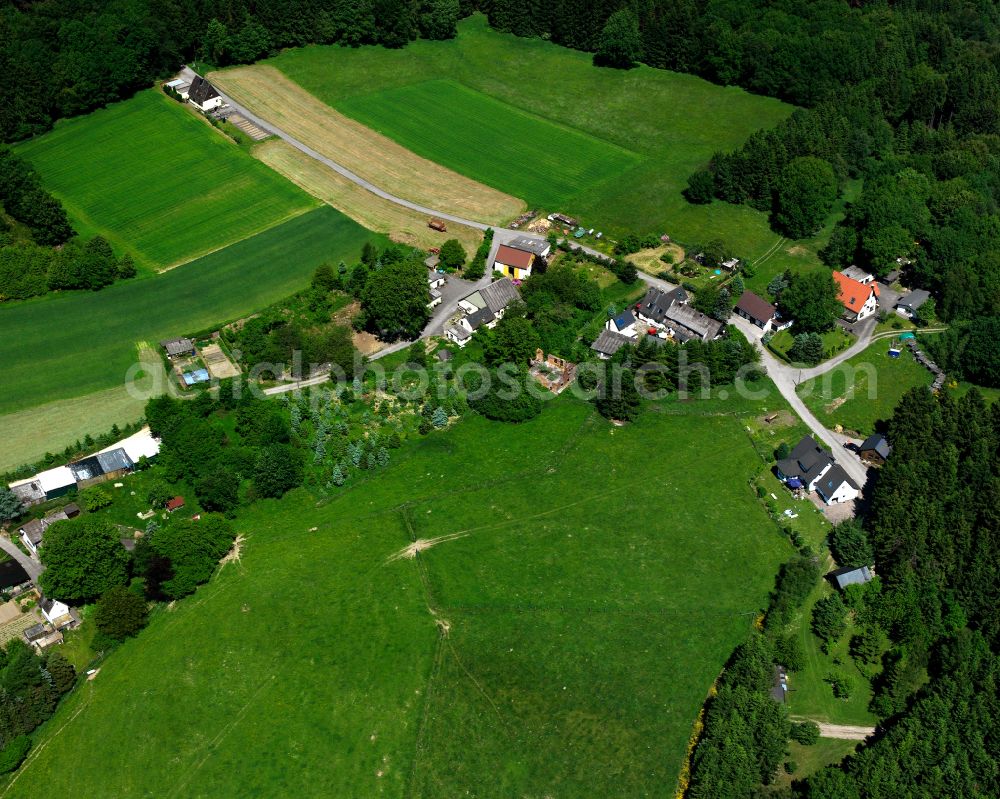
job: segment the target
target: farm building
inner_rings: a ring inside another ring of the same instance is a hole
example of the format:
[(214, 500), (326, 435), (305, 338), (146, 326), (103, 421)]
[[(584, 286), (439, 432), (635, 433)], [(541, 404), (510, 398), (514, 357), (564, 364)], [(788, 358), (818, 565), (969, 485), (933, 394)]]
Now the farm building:
[(612, 330), (608, 329), (604, 329), (592, 344), (591, 349), (596, 352), (599, 358), (603, 360), (608, 360), (620, 349), (626, 345), (634, 343), (632, 338)]
[(9, 488), (23, 500), (30, 497), (30, 502), (25, 501), (26, 505), (35, 504), (64, 495), (75, 487), (76, 480), (69, 468), (65, 466), (60, 466), (39, 473), (33, 477), (9, 484)]
[(180, 337), (159, 342), (171, 360), (196, 355), (196, 349), (194, 343), (191, 339)]
[(63, 634), (60, 630), (56, 630), (49, 624), (41, 622), (23, 630), (22, 635), (26, 643), (32, 646), (40, 652), (53, 645), (60, 644), (64, 641)]
[(527, 236), (519, 236), (509, 241), (509, 246), (517, 249), (530, 252), (540, 258), (548, 258), (551, 251), (551, 246), (548, 240)]
[(166, 510), (171, 513), (184, 507), (186, 502), (182, 496), (175, 496), (166, 502)]
[(886, 462), (891, 451), (891, 448), (884, 436), (877, 434), (873, 434), (866, 439), (859, 447), (858, 452), (860, 459), (869, 465), (880, 466)]
[(632, 309), (627, 309), (617, 315), (608, 319), (604, 327), (609, 331), (620, 334), (629, 338), (634, 338), (638, 337), (638, 330), (636, 329), (637, 321), (636, 317)]
[(223, 99), (217, 90), (206, 80), (200, 76), (196, 76), (192, 81), (188, 93), (188, 98), (189, 102), (203, 112), (207, 112), (215, 109), (223, 105)]
[(191, 83), (182, 78), (178, 78), (165, 83), (165, 87), (172, 89), (183, 100), (187, 101), (189, 98), (189, 94)]
[(895, 307), (896, 313), (909, 319), (913, 319), (917, 314), (918, 309), (926, 303), (930, 298), (930, 293), (921, 289), (915, 289), (899, 299)]
[(843, 318), (850, 322), (860, 321), (876, 313), (878, 306), (879, 289), (876, 283), (864, 284), (847, 276), (843, 273), (834, 271), (833, 276), (838, 285), (839, 293), (838, 298), (844, 308)]
[(525, 280), (530, 276), (535, 258), (535, 253), (505, 245), (499, 245), (494, 261), (493, 270), (515, 280)]
[(853, 567), (848, 566), (835, 570), (828, 575), (832, 580), (838, 589), (842, 590), (851, 585), (869, 583), (875, 575), (869, 566)]
[(735, 308), (736, 314), (750, 321), (766, 333), (770, 330), (775, 317), (776, 307), (753, 292), (746, 290), (741, 296)]
[(442, 287), (446, 282), (446, 275), (433, 269), (429, 269), (428, 274), (428, 284), (430, 289), (436, 289)]
[(428, 289), (430, 299), (428, 303), (428, 308), (434, 308), (442, 302), (443, 296), (439, 290), (435, 288)]

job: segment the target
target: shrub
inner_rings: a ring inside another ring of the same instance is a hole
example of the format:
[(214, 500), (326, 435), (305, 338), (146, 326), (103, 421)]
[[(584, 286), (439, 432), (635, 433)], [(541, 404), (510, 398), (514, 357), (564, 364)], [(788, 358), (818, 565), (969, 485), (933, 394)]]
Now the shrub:
[(26, 735), (18, 735), (10, 740), (0, 753), (0, 773), (8, 773), (17, 769), (26, 757), (31, 747), (31, 739)]
[(807, 721), (799, 723), (793, 723), (790, 732), (790, 739), (806, 746), (814, 745), (818, 740), (820, 736), (820, 731), (818, 725), (811, 721)]
[(95, 486), (81, 491), (79, 497), (83, 506), (87, 511), (92, 512), (107, 507), (112, 503), (113, 499), (109, 491), (105, 488), (101, 486)]
[(134, 635), (146, 625), (147, 619), (146, 599), (124, 586), (117, 586), (104, 593), (96, 604), (95, 615), (95, 623), (99, 631), (113, 640), (120, 641)]
[(835, 697), (846, 700), (850, 698), (853, 686), (851, 681), (846, 675), (836, 672), (831, 672), (823, 679), (830, 684)]

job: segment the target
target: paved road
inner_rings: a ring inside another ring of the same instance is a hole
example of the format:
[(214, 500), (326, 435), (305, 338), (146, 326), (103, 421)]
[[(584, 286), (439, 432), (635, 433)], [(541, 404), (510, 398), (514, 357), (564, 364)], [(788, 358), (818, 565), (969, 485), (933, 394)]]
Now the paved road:
[[(765, 347), (760, 342), (762, 331), (745, 319), (734, 315), (729, 322), (742, 332), (750, 341), (755, 343), (761, 355), (761, 363), (784, 398), (818, 439), (824, 442), (830, 449), (836, 462), (843, 467), (845, 471), (858, 486), (863, 488), (867, 480), (867, 468), (854, 452), (844, 449), (843, 444), (851, 439), (827, 429), (809, 410), (796, 392), (799, 370), (780, 361)], [(813, 376), (825, 373), (836, 366), (835, 359), (815, 367), (816, 372)]]
[(22, 552), (14, 542), (5, 535), (0, 535), (0, 548), (10, 554), (24, 569), (27, 573), (29, 577), (37, 586), (38, 578), (44, 567), (37, 561)]

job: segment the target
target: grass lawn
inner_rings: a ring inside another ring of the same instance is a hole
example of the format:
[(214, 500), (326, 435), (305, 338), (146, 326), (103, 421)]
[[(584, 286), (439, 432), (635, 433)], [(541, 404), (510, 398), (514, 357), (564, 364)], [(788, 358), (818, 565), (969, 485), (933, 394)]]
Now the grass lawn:
[[(289, 50), (268, 62), (322, 101), (363, 122), (377, 123), (385, 134), (429, 158), (534, 204), (561, 203), (549, 211), (564, 211), (609, 234), (664, 232), (683, 242), (725, 239), (741, 257), (757, 260), (780, 238), (768, 228), (766, 215), (745, 207), (716, 203), (706, 206), (689, 205), (681, 194), (689, 175), (717, 151), (735, 148), (758, 128), (774, 126), (792, 112), (792, 106), (731, 87), (720, 87), (691, 76), (643, 67), (625, 71), (593, 67), (590, 54), (559, 47), (536, 38), (520, 38), (491, 30), (479, 14), (459, 22), (459, 36), (448, 42), (416, 41), (399, 50), (313, 46)], [(578, 177), (599, 149), (622, 164), (613, 175), (595, 170), (590, 185)], [(426, 95), (429, 81), (456, 100), (456, 107)], [(576, 133), (540, 148), (555, 132), (568, 129)], [(504, 144), (485, 151), (474, 146), (475, 138)], [(455, 116), (464, 111), (491, 113), (488, 119)], [(626, 150), (643, 157), (630, 165), (620, 160)], [(424, 97), (424, 107), (414, 109), (410, 102)], [(420, 128), (412, 115), (425, 121)]]
[(526, 199), (533, 206), (560, 207), (576, 195), (638, 165), (642, 158), (632, 151), (527, 112), (450, 80), (433, 80), (350, 98), (338, 103), (338, 109), (419, 154), (480, 181)]
[(832, 428), (840, 424), (845, 430), (854, 432), (860, 437), (865, 437), (874, 431), (877, 423), (889, 419), (903, 394), (915, 386), (930, 386), (933, 376), (915, 361), (908, 349), (904, 347), (899, 358), (891, 358), (887, 355), (892, 339), (874, 341), (865, 351), (821, 376), (800, 384), (796, 391), (809, 408), (825, 426)]
[[(855, 337), (838, 326), (831, 330), (821, 334), (825, 356), (825, 360), (846, 349), (854, 343)], [(768, 346), (771, 351), (783, 360), (788, 361), (787, 351), (793, 346), (795, 333), (793, 328), (777, 332), (771, 339)]]
[(34, 164), (47, 187), (63, 202), (77, 230), (87, 235), (101, 233), (121, 252), (129, 251), (140, 265), (160, 269), (182, 263), (268, 228), (317, 204), (312, 197), (242, 151), (236, 143), (156, 89), (139, 92), (134, 98), (59, 124), (51, 132), (16, 147), (16, 152)]
[[(400, 451), (393, 465), (320, 502), (304, 491), (255, 505), (236, 521), (245, 541), (241, 557), (190, 598), (155, 614), (148, 629), (107, 658), (97, 679), (80, 686), (42, 731), (17, 781), (0, 796), (213, 796), (634, 796), (672, 790), (695, 717), (709, 686), (765, 601), (778, 564), (792, 552), (746, 484), (760, 463), (738, 418), (689, 403), (618, 429), (593, 414), (591, 407), (565, 396), (551, 402), (537, 420), (511, 427), (473, 417)], [(414, 540), (453, 536), (412, 559), (392, 558)]]
[(795, 763), (797, 767), (792, 775), (787, 775), (782, 769), (775, 783), (780, 787), (788, 787), (794, 779), (802, 779), (818, 771), (828, 764), (838, 763), (846, 756), (853, 753), (858, 745), (859, 741), (827, 738), (820, 738), (815, 745), (805, 746), (793, 741), (788, 742), (788, 755), (786, 762), (790, 761)]
[[(385, 241), (326, 205), (163, 275), (118, 283), (99, 292), (57, 296), (0, 308), (0, 363), (4, 364), (4, 391), (0, 399), (0, 415), (123, 385), (127, 369), (136, 362), (136, 344), (212, 328), (264, 307), (305, 287), (316, 266), (322, 262), (356, 261), (364, 241)], [(55, 427), (61, 421), (56, 417), (50, 420)]]

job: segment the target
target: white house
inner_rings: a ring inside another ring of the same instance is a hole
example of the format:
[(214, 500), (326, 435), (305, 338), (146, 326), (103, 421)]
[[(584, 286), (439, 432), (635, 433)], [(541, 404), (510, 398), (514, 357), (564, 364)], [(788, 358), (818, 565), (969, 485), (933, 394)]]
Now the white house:
[(835, 464), (830, 468), (815, 482), (815, 489), (827, 504), (838, 504), (856, 499), (860, 493), (858, 486), (851, 480), (840, 465)]
[(45, 619), (58, 629), (62, 627), (70, 625), (74, 623), (69, 607), (60, 601), (47, 598), (43, 598), (38, 605)]
[(192, 81), (188, 93), (188, 98), (189, 102), (202, 111), (207, 112), (215, 109), (223, 105), (223, 99), (216, 89), (206, 80), (200, 76), (196, 76)]
[(898, 315), (903, 316), (909, 319), (916, 317), (919, 308), (925, 304), (930, 298), (930, 293), (925, 290), (917, 289), (910, 292), (898, 300), (895, 309)]
[(441, 303), (443, 299), (442, 293), (437, 288), (430, 288), (429, 293), (430, 299), (426, 306), (431, 309), (432, 309)]
[(430, 289), (437, 289), (443, 286), (446, 282), (446, 275), (437, 271), (434, 269), (428, 269), (428, 284)]
[(879, 291), (878, 284), (873, 282), (866, 284), (855, 280), (843, 273), (834, 271), (833, 276), (838, 285), (839, 291), (839, 299), (844, 308), (843, 318), (851, 322), (860, 321), (876, 313), (878, 306)]
[(606, 329), (612, 332), (620, 334), (629, 338), (638, 338), (638, 333), (637, 326), (638, 322), (634, 313), (631, 309), (626, 309), (618, 315), (608, 319), (605, 325)]
[(520, 295), (509, 278), (502, 278), (481, 289), (479, 289), (459, 300), (458, 306), (464, 315), (454, 324), (445, 329), (445, 337), (460, 347), (465, 347), (473, 332), (483, 326), (494, 328), (510, 303), (520, 299)]

